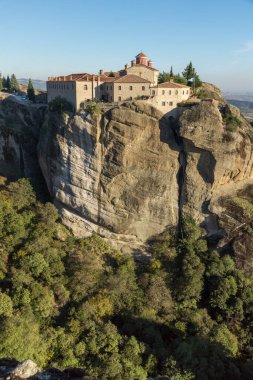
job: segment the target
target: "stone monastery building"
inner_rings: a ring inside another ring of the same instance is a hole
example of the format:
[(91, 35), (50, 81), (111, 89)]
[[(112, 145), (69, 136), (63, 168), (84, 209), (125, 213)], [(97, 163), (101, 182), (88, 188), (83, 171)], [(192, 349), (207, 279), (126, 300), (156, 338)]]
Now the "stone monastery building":
[(131, 61), (131, 65), (126, 64), (124, 69), (112, 73), (100, 71), (98, 75), (85, 73), (54, 77), (49, 77), (47, 83), (48, 102), (59, 96), (63, 97), (71, 103), (76, 111), (85, 107), (85, 102), (96, 98), (100, 101), (109, 102), (119, 102), (133, 100), (137, 98), (144, 100), (165, 113), (169, 112), (176, 108), (178, 103), (187, 100), (190, 96), (190, 87), (172, 82), (174, 81), (158, 84), (158, 77), (159, 71), (153, 67), (153, 60), (147, 60), (147, 56), (141, 52)]

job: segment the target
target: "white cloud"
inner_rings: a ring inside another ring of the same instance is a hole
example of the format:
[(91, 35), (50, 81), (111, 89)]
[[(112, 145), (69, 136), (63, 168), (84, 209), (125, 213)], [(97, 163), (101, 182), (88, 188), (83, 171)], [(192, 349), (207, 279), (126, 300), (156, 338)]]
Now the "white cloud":
[(241, 48), (240, 48), (236, 50), (235, 51), (236, 54), (242, 54), (250, 52), (253, 52), (253, 40), (249, 40), (251, 41), (246, 41), (246, 42), (242, 44)]

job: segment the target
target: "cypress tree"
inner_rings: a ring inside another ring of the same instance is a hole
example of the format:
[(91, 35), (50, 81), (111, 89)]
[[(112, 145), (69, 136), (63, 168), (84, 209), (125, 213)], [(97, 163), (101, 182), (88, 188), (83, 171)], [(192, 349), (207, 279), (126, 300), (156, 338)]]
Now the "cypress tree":
[(10, 92), (11, 88), (11, 84), (9, 76), (9, 74), (6, 79), (6, 86), (5, 86), (8, 92)]
[(172, 79), (174, 77), (173, 68), (171, 65), (170, 74), (170, 79)]
[(33, 102), (35, 102), (35, 94), (32, 81), (31, 80), (30, 78), (29, 81), (27, 89), (27, 95), (29, 100)]
[(3, 80), (1, 74), (0, 75), (0, 91), (2, 91), (3, 87)]
[(11, 75), (10, 84), (11, 88), (11, 92), (15, 92), (19, 90), (19, 84), (16, 78), (15, 74), (13, 74)]

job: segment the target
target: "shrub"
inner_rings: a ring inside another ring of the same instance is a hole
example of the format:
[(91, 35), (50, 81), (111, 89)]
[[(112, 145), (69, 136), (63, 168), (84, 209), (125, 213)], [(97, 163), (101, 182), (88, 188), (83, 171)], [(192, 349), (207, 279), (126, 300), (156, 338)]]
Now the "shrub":
[(226, 129), (227, 131), (232, 133), (236, 132), (241, 125), (241, 122), (239, 118), (231, 114), (224, 114), (226, 115), (222, 115), (223, 121), (226, 127)]
[(96, 101), (91, 101), (93, 102), (88, 102), (86, 105), (85, 110), (89, 112), (92, 115), (99, 115), (101, 112), (101, 108), (98, 102)]
[(73, 112), (73, 107), (71, 103), (69, 102), (64, 98), (60, 96), (56, 96), (50, 103), (49, 101), (49, 110), (52, 112), (56, 112), (60, 113), (67, 112)]

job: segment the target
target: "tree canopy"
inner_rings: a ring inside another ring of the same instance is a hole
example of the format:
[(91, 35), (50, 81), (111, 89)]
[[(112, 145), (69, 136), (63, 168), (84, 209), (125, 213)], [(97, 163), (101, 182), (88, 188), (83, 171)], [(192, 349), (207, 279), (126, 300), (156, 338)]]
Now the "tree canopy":
[(237, 267), (232, 252), (219, 252), (209, 249), (202, 230), (190, 216), (184, 216), (180, 235), (171, 229), (154, 238), (150, 244), (150, 261), (136, 262), (133, 257), (118, 252), (96, 235), (83, 239), (76, 238), (59, 222), (57, 210), (51, 203), (40, 204), (29, 181), (21, 178), (16, 182), (7, 184), (1, 181), (0, 194), (0, 357), (11, 357), (21, 360), (29, 358), (37, 362), (41, 367), (52, 366), (62, 369), (69, 367), (80, 367), (89, 375), (104, 380), (132, 380), (167, 375), (183, 380), (251, 380), (253, 375), (253, 331), (253, 278)]

